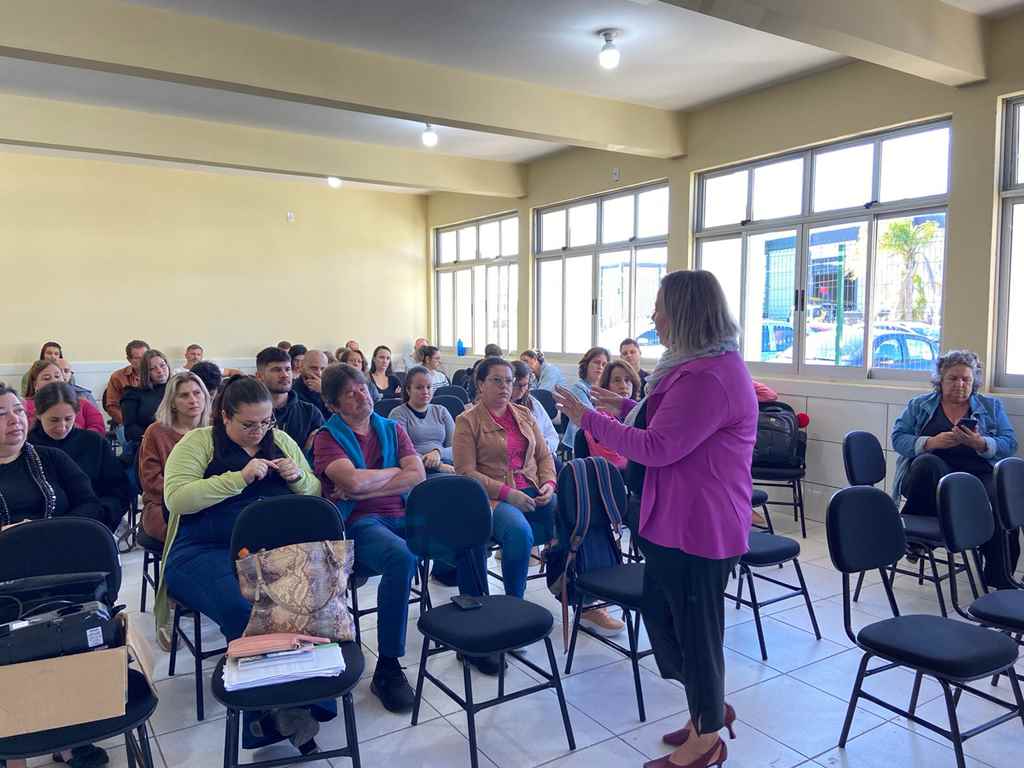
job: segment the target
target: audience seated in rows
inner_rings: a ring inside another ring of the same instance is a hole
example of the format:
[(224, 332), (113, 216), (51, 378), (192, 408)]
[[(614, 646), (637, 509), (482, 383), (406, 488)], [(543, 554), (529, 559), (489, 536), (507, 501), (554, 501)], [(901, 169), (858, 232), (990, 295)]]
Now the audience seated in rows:
[[(332, 415), (313, 441), (314, 466), (326, 496), (336, 504), (346, 524), (347, 534), (355, 543), (356, 571), (381, 575), (378, 591), (378, 658), (370, 689), (390, 712), (406, 712), (412, 709), (414, 695), (398, 661), (405, 653), (409, 598), (418, 560), (406, 543), (405, 494), (425, 478), (424, 465), (403, 426), (374, 413), (365, 375), (353, 366), (339, 364), (330, 366), (322, 376), (322, 393)], [(484, 551), (455, 563), (462, 593), (479, 595), (486, 587), (484, 572)], [(475, 660), (478, 667), (495, 675), (497, 668), (487, 669), (488, 660)]]
[(321, 394), (321, 380), (323, 372), (328, 365), (327, 355), (323, 351), (312, 349), (305, 352), (302, 356), (302, 367), (299, 378), (293, 383), (293, 389), (300, 399), (316, 407), (320, 412), (324, 419), (330, 418), (330, 413), (326, 407)]
[(429, 346), (429, 340), (425, 338), (421, 337), (414, 341), (412, 351), (403, 356), (403, 370), (408, 371), (414, 367), (423, 365), (420, 354), (420, 350), (425, 346)]
[(150, 349), (144, 353), (139, 369), (139, 385), (125, 389), (122, 395), (120, 404), (122, 412), (125, 437), (129, 443), (137, 444), (142, 438), (147, 428), (154, 422), (157, 409), (163, 399), (166, 384), (170, 376), (170, 365), (165, 355), (158, 350)]
[(138, 387), (140, 382), (140, 368), (143, 356), (151, 347), (144, 341), (135, 339), (126, 344), (125, 352), (128, 365), (116, 371), (111, 375), (103, 397), (104, 408), (116, 425), (123, 425), (123, 418), (120, 403), (125, 390), (132, 387)]
[[(292, 371), (294, 380), (300, 378), (305, 356), (308, 348), (301, 344), (291, 345), (287, 350), (292, 360)], [(278, 346), (280, 347), (280, 342)]]
[[(598, 385), (602, 389), (611, 391), (616, 395), (623, 398), (639, 401), (642, 388), (641, 380), (630, 364), (622, 360), (610, 362), (602, 373)], [(605, 458), (614, 466), (621, 470), (625, 470), (628, 460), (617, 452), (603, 445), (589, 432), (583, 431), (591, 455)], [(621, 421), (620, 414), (611, 412), (598, 405), (596, 409), (598, 413), (608, 418)]]
[(564, 384), (564, 376), (556, 365), (546, 362), (543, 353), (538, 350), (525, 350), (520, 356), (520, 360), (526, 364), (530, 369), (536, 382), (536, 388), (553, 392), (557, 386)]
[(639, 389), (635, 390), (632, 397), (639, 401), (646, 392), (646, 383), (649, 372), (641, 368), (641, 353), (638, 342), (632, 338), (627, 338), (620, 342), (619, 349), (620, 359), (628, 364), (632, 370), (636, 373), (639, 379), (640, 385)]
[(142, 522), (144, 531), (153, 538), (163, 542), (166, 537), (168, 512), (164, 503), (164, 475), (166, 461), (174, 447), (186, 433), (198, 427), (208, 426), (211, 406), (211, 399), (203, 382), (193, 370), (172, 375), (165, 388), (163, 398), (156, 411), (154, 422), (146, 429), (138, 453), (139, 478), (143, 499)]
[[(592, 347), (584, 355), (578, 363), (578, 380), (569, 387), (570, 392), (588, 408), (594, 408), (590, 395), (591, 388), (598, 383), (605, 368), (612, 359), (608, 350), (602, 347)], [(562, 442), (568, 450), (572, 451), (577, 427), (571, 423), (569, 423), (563, 436)]]
[(174, 370), (174, 373), (178, 373), (191, 370), (195, 365), (203, 360), (204, 356), (204, 350), (202, 346), (193, 342), (186, 347), (184, 355), (184, 361), (182, 366)]
[(436, 391), (438, 387), (450, 385), (451, 382), (449, 377), (443, 369), (442, 357), (437, 347), (426, 345), (419, 349), (420, 365), (427, 370), (431, 379), (432, 390)]
[[(942, 477), (952, 472), (966, 472), (979, 478), (984, 485), (992, 506), (996, 505), (994, 467), (999, 461), (1016, 453), (1018, 443), (1014, 429), (999, 399), (978, 393), (982, 380), (981, 366), (976, 353), (957, 349), (938, 358), (932, 382), (933, 391), (912, 398), (892, 427), (892, 443), (898, 457), (892, 496), (898, 501), (901, 495), (907, 499), (902, 514), (937, 517), (937, 487)], [(989, 588), (1003, 589), (1014, 588), (1009, 576), (1015, 569), (1020, 553), (1019, 537), (1013, 537), (1007, 550), (1005, 533), (998, 525), (990, 541), (983, 547), (984, 563), (982, 578)], [(974, 422), (961, 423), (964, 418)]]
[(117, 458), (104, 436), (93, 431), (76, 427), (76, 417), (83, 405), (70, 385), (63, 382), (47, 384), (35, 394), (35, 402), (37, 410), (35, 424), (29, 432), (28, 441), (37, 448), (42, 447), (57, 449), (68, 455), (87, 476), (102, 508), (101, 520), (112, 532), (116, 529), (133, 499), (134, 493), (123, 465)]
[[(282, 430), (274, 429), (272, 396), (264, 384), (253, 377), (238, 376), (227, 379), (213, 407), (212, 426), (195, 428), (183, 435), (166, 462), (164, 496), (170, 513), (164, 555), (164, 569), (155, 611), (158, 627), (166, 624), (168, 593), (214, 621), (229, 641), (241, 636), (249, 620), (252, 605), (242, 596), (234, 568), (234, 553), (229, 552), (232, 530), (240, 511), (257, 499), (290, 494), (319, 495), (321, 486), (297, 444)], [(325, 721), (337, 715), (334, 702), (324, 702), (306, 709), (244, 713), (242, 746), (249, 749), (280, 741), (286, 733), (303, 754), (315, 748), (316, 721)]]
[(559, 437), (554, 427), (552, 420), (541, 403), (530, 395), (531, 372), (528, 366), (520, 360), (511, 362), (515, 382), (513, 386), (512, 403), (529, 408), (541, 430), (545, 443), (550, 451), (554, 456), (558, 447)]
[(320, 411), (312, 404), (300, 399), (295, 391), (291, 368), (291, 359), (288, 353), (276, 347), (269, 347), (262, 350), (256, 357), (256, 378), (263, 382), (272, 395), (273, 405), (273, 416), (277, 427), (284, 430), (303, 450), (308, 450), (311, 445), (313, 435), (324, 424), (324, 419)]
[[(47, 341), (41, 346), (37, 361), (47, 361), (57, 363), (63, 356), (62, 346), (57, 341)], [(21, 380), (19, 390), (23, 395), (29, 387), (31, 368), (24, 373)]]
[(371, 392), (375, 390), (380, 395), (378, 399), (402, 398), (402, 386), (400, 378), (394, 374), (392, 366), (392, 355), (389, 347), (381, 345), (374, 349), (370, 365), (368, 378)]
[[(352, 349), (345, 346), (342, 350), (337, 362), (349, 365), (355, 368), (368, 377), (368, 367), (363, 353), (358, 349)], [(368, 378), (369, 386), (369, 392), (374, 403), (378, 402), (382, 397), (381, 392), (373, 385), (372, 380)]]
[(61, 357), (54, 361), (56, 365), (60, 368), (64, 382), (70, 384), (74, 390), (78, 398), (87, 401), (96, 411), (100, 416), (101, 424), (103, 419), (99, 404), (97, 402), (91, 390), (75, 383), (73, 366), (67, 358)]
[(215, 399), (224, 378), (223, 374), (219, 366), (215, 362), (205, 360), (196, 364), (191, 371), (200, 379), (206, 388), (211, 402)]
[(438, 472), (453, 473), (452, 443), (455, 426), (454, 420), (447, 409), (431, 402), (433, 395), (430, 376), (426, 368), (420, 366), (409, 369), (401, 394), (403, 403), (392, 410), (388, 416), (403, 427), (420, 457), (428, 474)]
[[(37, 414), (36, 405), (34, 401), (37, 391), (52, 383), (64, 383), (64, 376), (62, 370), (56, 363), (41, 359), (33, 364), (28, 374), (28, 385), (24, 392), (25, 396), (24, 405), (31, 426)], [(88, 400), (80, 401), (80, 406), (76, 414), (75, 421), (76, 426), (104, 435), (106, 431), (102, 415)]]
[(471, 403), (477, 399), (475, 373), (478, 365), (485, 359), (492, 357), (500, 358), (504, 355), (500, 345), (489, 343), (484, 346), (484, 356), (473, 364), (469, 370), (468, 380), (463, 385), (466, 390)]
[(29, 429), (27, 412), (19, 394), (0, 382), (0, 527), (23, 521), (66, 515), (80, 516), (102, 521), (104, 514), (99, 500), (95, 495), (88, 477), (66, 453), (55, 448), (34, 446), (27, 442)]

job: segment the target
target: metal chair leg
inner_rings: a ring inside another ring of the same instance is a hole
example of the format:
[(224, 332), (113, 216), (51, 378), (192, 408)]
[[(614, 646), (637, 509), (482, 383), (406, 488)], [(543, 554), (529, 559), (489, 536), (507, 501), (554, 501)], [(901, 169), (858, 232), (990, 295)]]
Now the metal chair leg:
[(582, 611), (582, 595), (577, 595), (574, 607), (574, 614), (570, 640), (565, 668), (565, 675), (570, 674), (581, 620)]
[(852, 602), (856, 602), (858, 601), (865, 577), (866, 572), (862, 571), (859, 575), (853, 596)]
[(866, 652), (861, 661), (849, 702), (846, 716), (838, 744), (838, 748), (845, 748), (855, 712), (857, 703), (861, 695), (862, 687), (864, 678), (871, 655)]
[(411, 725), (417, 725), (420, 706), (422, 699), (422, 694), (426, 667), (431, 639), (424, 637), (421, 651), (421, 655), (414, 698), (414, 703), (411, 720)]
[(638, 651), (639, 613), (634, 624), (632, 611), (623, 607), (623, 615), (627, 630), (630, 653), (630, 657), (634, 679), (635, 691), (637, 700), (639, 719), (642, 723), (646, 721), (645, 708), (639, 666)]
[(941, 580), (939, 576), (937, 565), (934, 556), (934, 550), (928, 549), (928, 559), (933, 576), (940, 609), (942, 617), (948, 618), (944, 597), (942, 591)]
[(556, 662), (550, 637), (545, 637), (544, 641), (549, 661), (552, 677), (559, 703), (568, 742), (570, 750), (575, 750), (576, 746), (563, 689)]
[(750, 601), (754, 616), (762, 660), (766, 662), (768, 658), (759, 606), (754, 585), (754, 578), (751, 569), (744, 564), (741, 568), (740, 583), (742, 583), (744, 573), (747, 578), (750, 595)]
[(353, 768), (361, 768), (361, 762), (358, 739), (356, 721), (354, 710), (352, 694), (348, 693), (342, 697), (342, 701), (345, 721), (347, 745), (350, 751), (350, 757)]
[(913, 685), (911, 698), (909, 704), (908, 711), (911, 715), (915, 714), (919, 698), (921, 686), (923, 679), (923, 674), (919, 672), (915, 674), (915, 680)]
[(816, 638), (821, 641), (821, 634), (805, 580), (798, 559), (794, 558), (793, 563), (802, 591)]
[(201, 634), (202, 630), (201, 619), (201, 614), (197, 611), (193, 611), (193, 628), (194, 646), (193, 650), (195, 677), (196, 700), (197, 720), (202, 721), (205, 716), (203, 695), (202, 646), (202, 639)]
[(173, 676), (175, 672), (178, 643), (178, 637), (180, 630), (181, 606), (176, 601), (173, 615), (171, 635), (171, 644), (168, 667), (168, 675)]
[(463, 665), (463, 670), (465, 693), (465, 709), (467, 717), (467, 727), (470, 752), (470, 762), (471, 768), (478, 768), (477, 746), (475, 716), (469, 658), (468, 656), (464, 656), (462, 661)]
[(953, 695), (949, 685), (945, 680), (939, 679), (939, 683), (942, 688), (946, 704), (949, 723), (949, 728), (950, 738), (952, 742), (956, 759), (957, 768), (966, 768), (963, 750), (962, 736), (960, 732), (956, 707)]

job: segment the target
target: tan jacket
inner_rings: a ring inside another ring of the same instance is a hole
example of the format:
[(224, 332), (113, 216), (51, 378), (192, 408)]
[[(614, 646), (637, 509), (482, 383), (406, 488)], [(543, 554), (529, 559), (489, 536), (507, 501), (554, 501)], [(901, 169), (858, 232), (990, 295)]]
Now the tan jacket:
[(131, 364), (115, 371), (111, 375), (103, 399), (104, 408), (116, 424), (123, 424), (123, 417), (120, 402), (125, 390), (131, 387), (138, 387), (140, 383), (139, 374)]
[[(462, 413), (456, 421), (453, 443), (453, 452), (456, 473), (477, 479), (483, 485), (491, 501), (492, 509), (498, 502), (500, 493), (504, 484), (516, 489), (515, 479), (509, 465), (505, 431), (492, 418), (486, 407), (478, 405)], [(544, 484), (555, 479), (555, 465), (542, 433), (530, 409), (514, 404), (509, 406), (513, 411), (517, 423), (528, 444), (522, 472), (524, 477), (539, 488)]]

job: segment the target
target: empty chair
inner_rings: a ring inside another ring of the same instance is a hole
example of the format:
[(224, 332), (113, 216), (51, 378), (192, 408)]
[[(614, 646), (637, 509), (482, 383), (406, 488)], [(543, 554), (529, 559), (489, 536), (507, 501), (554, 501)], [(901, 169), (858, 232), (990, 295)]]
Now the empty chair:
[(558, 411), (552, 391), (535, 388), (530, 390), (530, 395), (539, 401), (551, 419), (555, 420), (558, 415)]
[(471, 401), (468, 392), (464, 387), (456, 385), (444, 385), (436, 388), (433, 393), (435, 401), (438, 396), (445, 396), (457, 398), (465, 405)]
[(451, 415), (454, 420), (465, 411), (465, 403), (457, 397), (441, 394), (435, 394), (431, 401), (434, 404), (444, 407)]

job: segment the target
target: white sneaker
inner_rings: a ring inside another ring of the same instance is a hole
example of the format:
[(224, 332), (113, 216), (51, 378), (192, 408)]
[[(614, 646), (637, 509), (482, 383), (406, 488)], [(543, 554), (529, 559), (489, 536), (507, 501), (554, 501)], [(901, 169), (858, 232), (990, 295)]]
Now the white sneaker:
[(621, 634), (625, 627), (624, 622), (613, 617), (609, 614), (605, 608), (596, 608), (584, 611), (580, 617), (580, 625), (604, 637), (612, 637)]

